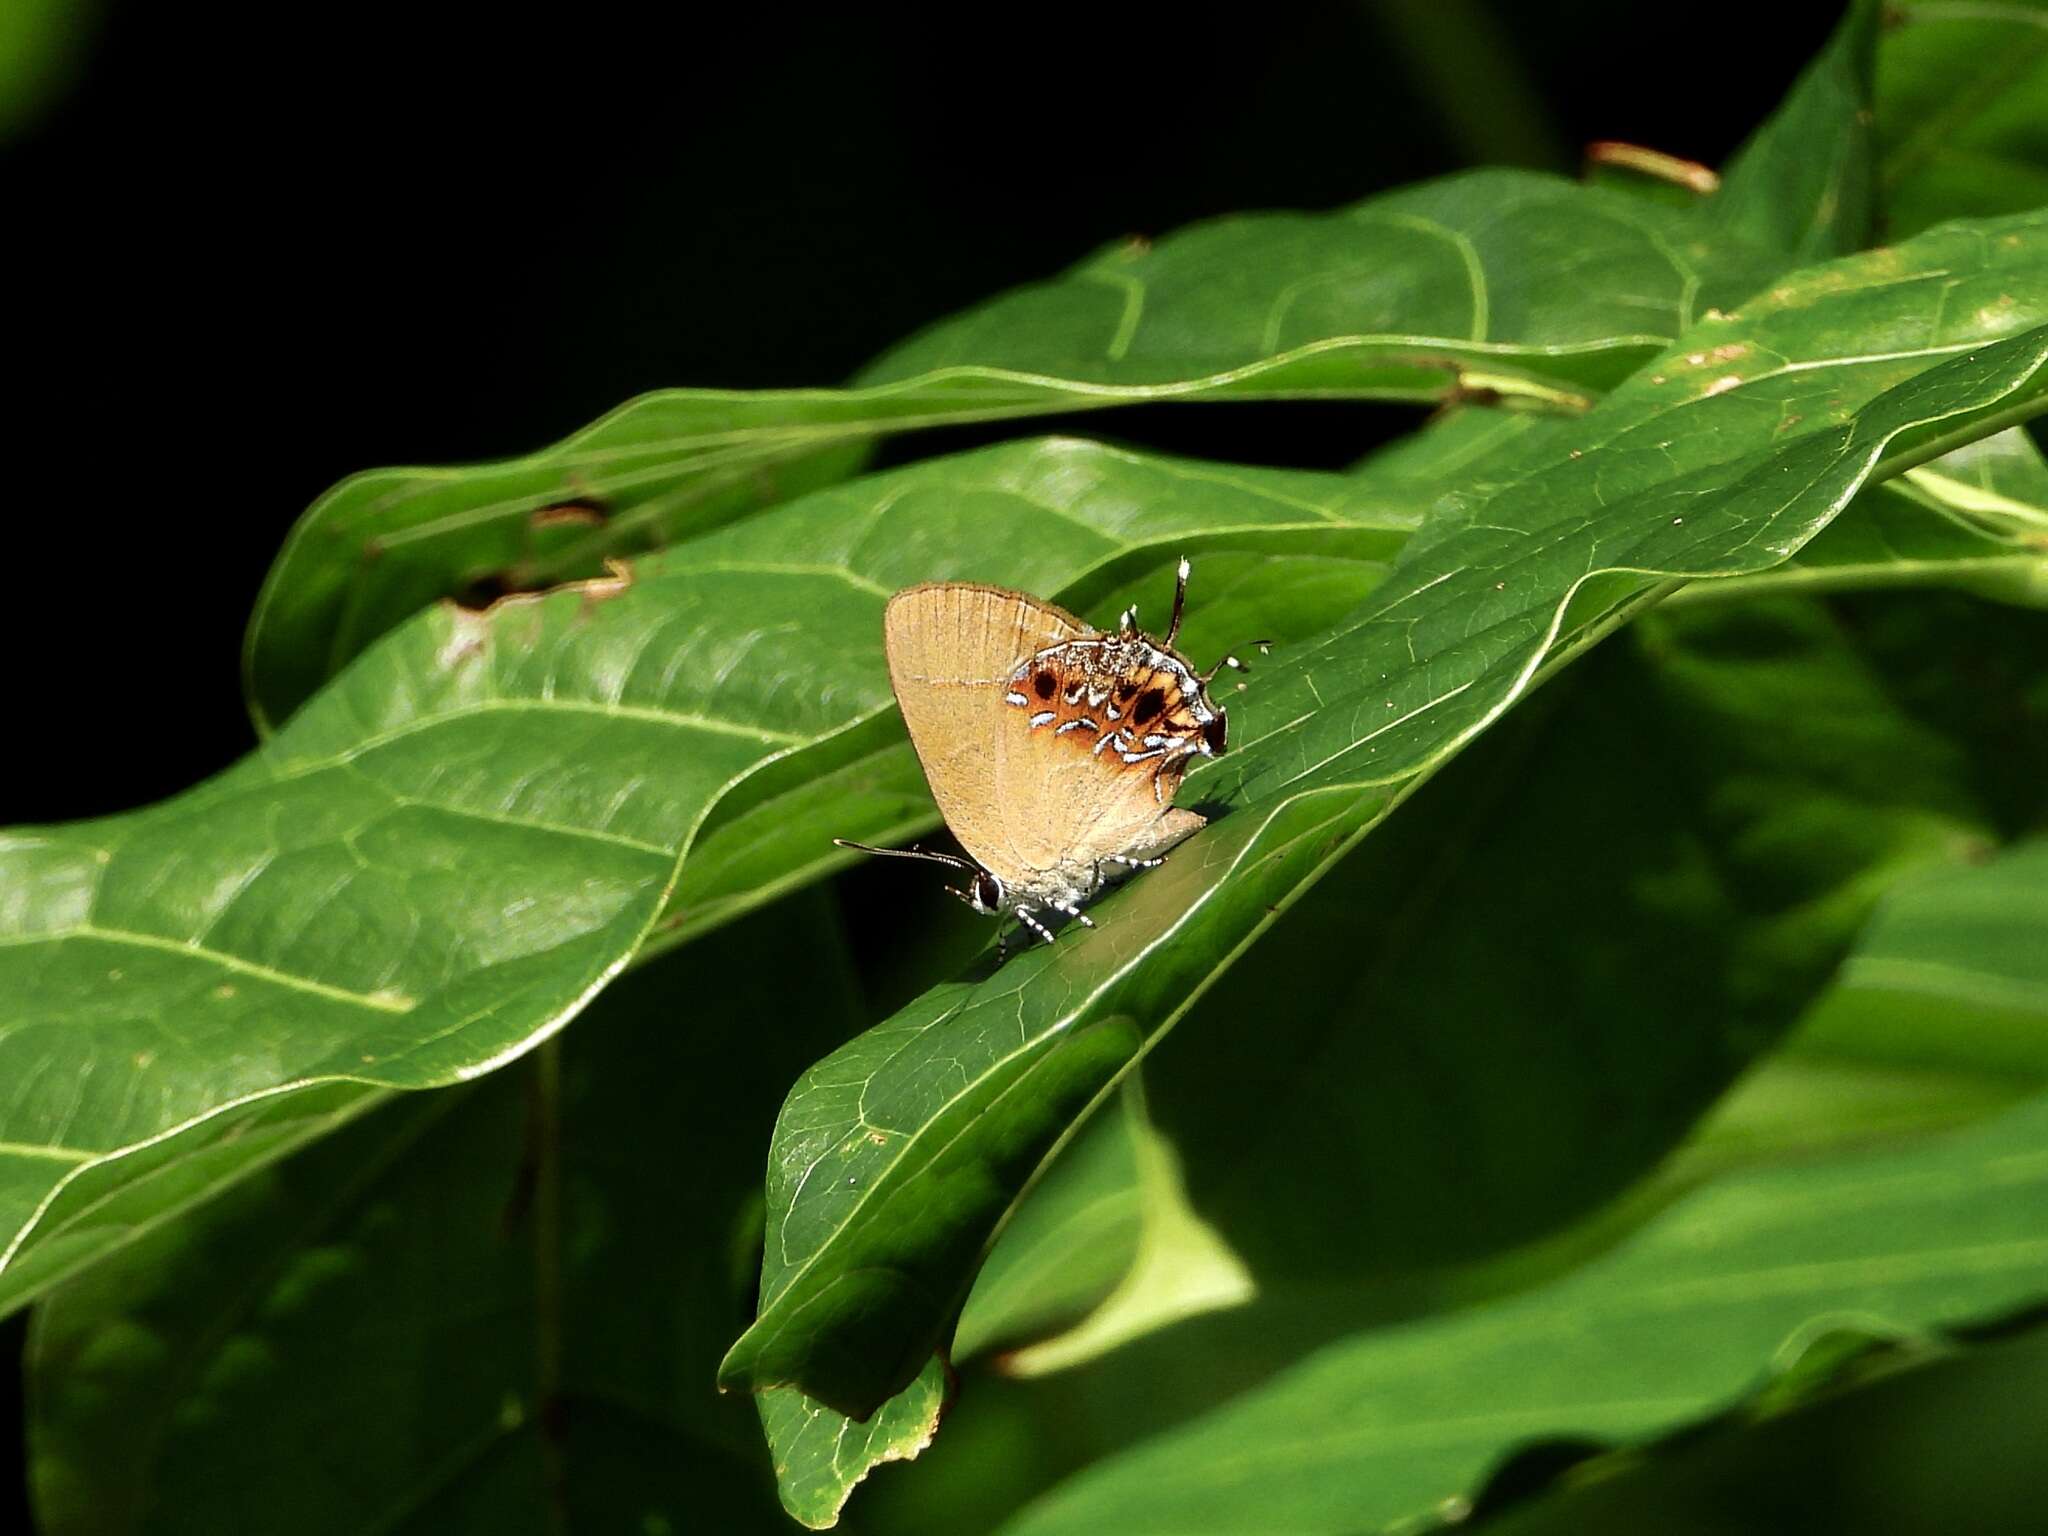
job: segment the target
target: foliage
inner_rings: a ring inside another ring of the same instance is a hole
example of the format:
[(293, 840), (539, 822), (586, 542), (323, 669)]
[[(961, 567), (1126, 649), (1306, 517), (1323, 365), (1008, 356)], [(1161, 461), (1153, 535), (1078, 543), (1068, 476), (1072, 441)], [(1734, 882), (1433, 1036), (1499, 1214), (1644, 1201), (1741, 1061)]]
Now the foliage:
[[(1658, 1467), (1682, 1427), (1786, 1412), (1885, 1361), (1970, 1351), (1970, 1330), (2043, 1302), (2048, 1124), (2048, 467), (2024, 423), (2048, 409), (2047, 12), (1925, 3), (1858, 7), (1704, 199), (1481, 170), (1321, 214), (1250, 214), (1115, 248), (909, 339), (844, 390), (650, 395), (515, 463), (358, 475), (314, 503), (279, 554), (247, 634), (254, 755), (186, 795), (117, 817), (0, 835), (0, 1313), (30, 1306), (30, 1475), (49, 1532), (306, 1529), (828, 1526), (877, 1464), (937, 1452), (874, 1490), (873, 1529), (1374, 1531), (1509, 1507), (1588, 1456)], [(1233, 749), (1186, 782), (1213, 825), (1055, 944), (1000, 960), (951, 912), (874, 953), (848, 935), (903, 872), (848, 869), (832, 837), (902, 840), (938, 825), (888, 694), (878, 618), (893, 589), (955, 576), (1039, 591), (1097, 620), (1160, 599), (1181, 554), (1197, 571), (1184, 645), (1203, 657), (1269, 635), (1273, 652), (1230, 703)], [(926, 428), (1131, 405), (1335, 397), (1437, 407), (1348, 473), (1220, 463), (1060, 435), (917, 458)], [(900, 433), (906, 463), (863, 474), (871, 444)]]

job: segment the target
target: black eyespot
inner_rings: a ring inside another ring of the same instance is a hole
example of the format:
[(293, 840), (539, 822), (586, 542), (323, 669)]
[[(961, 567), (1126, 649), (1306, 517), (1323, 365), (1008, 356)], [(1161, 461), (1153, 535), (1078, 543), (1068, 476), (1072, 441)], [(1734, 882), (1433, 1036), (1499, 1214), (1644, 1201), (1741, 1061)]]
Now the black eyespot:
[(973, 889), (976, 904), (985, 911), (994, 912), (1000, 908), (1003, 900), (1003, 887), (1001, 881), (994, 875), (984, 872), (975, 877)]
[(1043, 670), (1034, 675), (1033, 690), (1041, 700), (1050, 700), (1056, 691), (1057, 681), (1052, 672)]
[(1202, 737), (1211, 754), (1220, 755), (1224, 752), (1226, 744), (1226, 717), (1224, 712), (1220, 710), (1202, 726)]
[(1121, 681), (1116, 687), (1116, 697), (1120, 703), (1128, 702), (1137, 690), (1137, 684), (1128, 678)]
[(1165, 704), (1165, 695), (1163, 689), (1156, 687), (1148, 689), (1138, 697), (1132, 711), (1133, 722), (1141, 726), (1149, 722), (1161, 713)]

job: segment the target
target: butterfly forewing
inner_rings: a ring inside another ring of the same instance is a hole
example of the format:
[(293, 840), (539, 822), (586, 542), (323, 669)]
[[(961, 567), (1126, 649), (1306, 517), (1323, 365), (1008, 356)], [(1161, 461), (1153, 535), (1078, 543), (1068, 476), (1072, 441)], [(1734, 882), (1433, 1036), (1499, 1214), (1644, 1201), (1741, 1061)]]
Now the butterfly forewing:
[(896, 593), (885, 610), (884, 637), (891, 684), (933, 796), (946, 823), (967, 853), (1007, 882), (1017, 871), (1017, 855), (1004, 834), (996, 736), (1009, 723), (1004, 717), (1006, 684), (1021, 659), (1088, 632), (1085, 626), (1065, 611), (1015, 591), (969, 583), (930, 583)]

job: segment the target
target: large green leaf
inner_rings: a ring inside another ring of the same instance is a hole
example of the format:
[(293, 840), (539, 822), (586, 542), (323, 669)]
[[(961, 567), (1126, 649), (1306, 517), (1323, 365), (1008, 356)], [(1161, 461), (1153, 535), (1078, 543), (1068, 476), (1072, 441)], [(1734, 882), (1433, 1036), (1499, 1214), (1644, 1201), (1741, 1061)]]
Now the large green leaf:
[(841, 1411), (865, 1416), (920, 1371), (960, 1303), (983, 1247), (1028, 1178), (1087, 1108), (1228, 960), (1373, 822), (1551, 668), (1678, 579), (1766, 569), (1802, 546), (1863, 484), (2040, 410), (2048, 329), (2011, 335), (2043, 319), (2048, 232), (2040, 219), (1937, 231), (1909, 245), (1823, 266), (1784, 280), (1739, 315), (1717, 316), (1587, 416), (1582, 444), (1554, 457), (1547, 433), (1521, 479), (1437, 509), (1383, 590), (1318, 646), (1297, 650), (1240, 705), (1248, 745), (1190, 783), (1186, 798), (1229, 812), (1166, 867), (1112, 899), (1100, 929), (1013, 961), (991, 980), (945, 985), (807, 1073), (786, 1105), (771, 1158), (762, 1316), (727, 1356), (721, 1380), (754, 1389), (794, 1385)]
[(1729, 1177), (1688, 1197), (1614, 1252), (1549, 1287), (1452, 1315), (1370, 1333), (1331, 1347), (1236, 1404), (1085, 1471), (1004, 1529), (1015, 1536), (1109, 1530), (1137, 1533), (1348, 1532), (1418, 1523), (1464, 1506), (1512, 1444), (1536, 1436), (1599, 1442), (1648, 1439), (1756, 1393), (1775, 1374), (1796, 1371), (1807, 1353), (1841, 1348), (1841, 1336), (1911, 1338), (2000, 1315), (2039, 1300), (2048, 1259), (2048, 1103), (2036, 1101), (1989, 1124), (1890, 1155), (1848, 1157)]
[(1400, 191), (1333, 214), (1240, 216), (1095, 256), (1064, 277), (953, 319), (881, 360), (853, 389), (749, 394), (670, 390), (631, 403), (544, 452), (502, 464), (452, 470), (380, 470), (348, 479), (315, 503), (294, 529), (259, 598), (245, 649), (248, 692), (259, 723), (280, 721), (350, 656), (426, 602), (470, 588), (526, 588), (595, 572), (603, 555), (635, 554), (847, 472), (861, 443), (894, 431), (1164, 400), (1297, 397), (1426, 399), (1477, 386), (1542, 404), (1578, 405), (1623, 377), (1713, 303), (1732, 303), (1770, 275), (1770, 262), (1739, 245), (1713, 244), (1680, 214), (1534, 173), (1483, 172)]
[(904, 380), (1001, 361), (1023, 372), (1098, 384), (1170, 385), (1194, 374), (1224, 377), (1293, 353), (1335, 354), (1349, 364), (1343, 373), (1325, 372), (1322, 391), (1419, 400), (1441, 393), (1448, 372), (1463, 383), (1542, 401), (1589, 395), (1616, 383), (1706, 307), (1745, 295), (1772, 270), (1769, 249), (1731, 240), (1713, 246), (1687, 214), (1530, 172), (1481, 171), (1391, 192), (1334, 214), (1246, 214), (1191, 227), (1157, 243), (1129, 242), (1108, 247), (1056, 279), (1012, 293), (929, 329), (880, 359), (865, 375), (870, 382)]
[[(1724, 603), (1770, 593), (1817, 593), (1939, 586), (2035, 607), (2048, 603), (2048, 462), (2025, 428), (2013, 428), (1962, 446), (1865, 491), (1809, 544), (1770, 571), (1691, 586), (1670, 599), (1684, 605)], [(1441, 497), (1490, 492), (1542, 441), (1568, 452), (1574, 426), (1556, 419), (1470, 406), (1442, 414), (1362, 461), (1351, 473), (1391, 505), (1431, 506)]]
[(1726, 1536), (1736, 1533), (1883, 1532), (1885, 1536), (1932, 1536), (2029, 1531), (2048, 1497), (2048, 1468), (2035, 1453), (2038, 1424), (2048, 1420), (2048, 1329), (2017, 1329), (1961, 1348), (1940, 1339), (1872, 1347), (1842, 1364), (1840, 1386), (1778, 1409), (1748, 1412), (1651, 1450), (1614, 1455), (1584, 1475), (1568, 1474), (1528, 1504), (1506, 1504), (1518, 1479), (1562, 1460), (1555, 1447), (1540, 1449), (1496, 1480), (1499, 1515), (1484, 1495), (1472, 1525), (1494, 1536)]
[(1277, 619), (1282, 636), (1317, 632), (1372, 587), (1412, 521), (1376, 511), (1369, 489), (1341, 476), (1190, 465), (1057, 440), (932, 462), (822, 493), (647, 561), (631, 578), (465, 612), (439, 605), (373, 648), (250, 760), (187, 795), (140, 813), (0, 838), (0, 1082), (0, 1311), (261, 1160), (323, 1132), (382, 1089), (443, 1085), (487, 1072), (554, 1032), (629, 960), (670, 894), (686, 847), (744, 851), (745, 880), (700, 921), (728, 918), (823, 864), (831, 835), (875, 836), (906, 816), (903, 796), (843, 794), (878, 751), (902, 751), (880, 656), (880, 607), (893, 588), (934, 575), (994, 577), (1067, 598), (1106, 619), (1148, 571), (1147, 599), (1159, 601), (1175, 554), (1196, 554), (1218, 618)]
[(2048, 7), (2039, 0), (1896, 0), (1887, 7), (1888, 29), (1877, 58), (1879, 158), (1885, 227), (1896, 239), (1950, 218), (1991, 216), (2048, 205)]
[[(53, 1293), (35, 1313), (30, 1354), (31, 1464), (41, 1529), (49, 1536), (146, 1532), (647, 1529), (783, 1531), (751, 1413), (708, 1387), (725, 1329), (744, 1307), (754, 1139), (765, 1134), (787, 1074), (849, 1027), (849, 976), (830, 904), (813, 896), (737, 926), (725, 939), (641, 970), (606, 993), (574, 1035), (481, 1085), (392, 1102), (304, 1155), (279, 1164)], [(785, 965), (791, 931), (802, 933), (806, 965)], [(679, 999), (717, 999), (678, 1018)]]

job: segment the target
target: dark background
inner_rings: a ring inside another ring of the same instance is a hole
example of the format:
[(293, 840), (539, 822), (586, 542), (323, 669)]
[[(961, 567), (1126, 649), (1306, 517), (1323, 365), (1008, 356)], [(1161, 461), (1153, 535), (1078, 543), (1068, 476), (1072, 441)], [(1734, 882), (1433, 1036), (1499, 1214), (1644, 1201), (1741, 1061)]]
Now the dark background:
[[(240, 635), (259, 584), (291, 521), (323, 488), (356, 469), (506, 456), (544, 445), (635, 393), (665, 386), (808, 386), (837, 383), (909, 330), (1011, 285), (1050, 274), (1104, 241), (1246, 208), (1334, 206), (1400, 183), (1490, 161), (1575, 170), (1585, 141), (1619, 137), (1718, 163), (1772, 105), (1833, 24), (1832, 4), (1716, 4), (1648, 18), (1625, 0), (1367, 0), (1367, 4), (1030, 7), (1004, 12), (1001, 33), (969, 30), (964, 14), (577, 4), (539, 21), (393, 5), (206, 16), (156, 3), (84, 5), (67, 56), (45, 64), (42, 108), (0, 143), (9, 298), (7, 485), (16, 622), (35, 614), (15, 675), (0, 824), (119, 811), (176, 792), (249, 748), (237, 683)], [(1218, 456), (1338, 465), (1414, 417), (1390, 407), (1236, 406), (1122, 414), (1086, 427)]]

